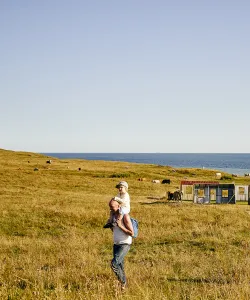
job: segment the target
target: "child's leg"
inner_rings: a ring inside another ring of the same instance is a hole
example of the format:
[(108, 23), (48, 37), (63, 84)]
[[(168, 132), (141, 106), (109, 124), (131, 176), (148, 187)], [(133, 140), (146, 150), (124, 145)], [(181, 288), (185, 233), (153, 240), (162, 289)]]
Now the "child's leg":
[(122, 207), (122, 205), (119, 209), (119, 213), (123, 216), (123, 215), (128, 214), (130, 213), (130, 209), (126, 207)]
[(125, 207), (120, 207), (119, 209), (119, 213), (118, 220), (121, 220), (123, 216), (123, 215), (128, 214), (129, 214), (130, 210), (129, 208)]

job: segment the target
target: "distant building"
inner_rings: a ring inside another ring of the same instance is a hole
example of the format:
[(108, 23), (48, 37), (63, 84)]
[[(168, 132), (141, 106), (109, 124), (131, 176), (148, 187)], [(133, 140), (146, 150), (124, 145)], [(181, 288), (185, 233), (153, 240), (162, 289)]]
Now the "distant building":
[(250, 191), (249, 186), (247, 185), (235, 185), (235, 195), (236, 201), (248, 201), (248, 200), (250, 197), (249, 193)]
[[(235, 191), (236, 189), (234, 184), (226, 183), (220, 183), (216, 181), (181, 181), (181, 190), (183, 194), (182, 200), (190, 200), (196, 203), (200, 203), (207, 204), (211, 203), (216, 204), (235, 204), (236, 202)], [(246, 190), (244, 187), (244, 199), (248, 199), (248, 191), (246, 194)], [(243, 193), (243, 186), (241, 186), (241, 189), (237, 189)]]

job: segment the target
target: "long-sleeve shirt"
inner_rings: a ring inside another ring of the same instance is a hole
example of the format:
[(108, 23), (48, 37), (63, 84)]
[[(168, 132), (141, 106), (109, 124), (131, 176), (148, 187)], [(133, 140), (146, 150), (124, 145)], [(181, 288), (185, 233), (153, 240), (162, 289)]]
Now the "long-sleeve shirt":
[(116, 201), (121, 204), (121, 207), (124, 208), (128, 209), (129, 212), (130, 210), (130, 197), (128, 193), (126, 192), (127, 193), (123, 194), (118, 193), (118, 194), (115, 198)]

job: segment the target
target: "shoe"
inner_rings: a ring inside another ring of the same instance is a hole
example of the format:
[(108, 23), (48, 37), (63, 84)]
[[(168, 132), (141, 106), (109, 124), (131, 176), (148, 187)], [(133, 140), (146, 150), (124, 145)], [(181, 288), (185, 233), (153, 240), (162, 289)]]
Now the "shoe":
[(112, 228), (113, 226), (113, 224), (111, 223), (107, 223), (102, 227), (105, 228)]
[(124, 292), (127, 286), (126, 281), (125, 283), (121, 283), (121, 291)]

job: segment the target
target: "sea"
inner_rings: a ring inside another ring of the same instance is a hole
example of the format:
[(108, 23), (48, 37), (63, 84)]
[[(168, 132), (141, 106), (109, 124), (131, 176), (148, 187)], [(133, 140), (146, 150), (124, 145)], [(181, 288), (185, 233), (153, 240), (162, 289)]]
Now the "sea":
[(176, 168), (190, 168), (211, 169), (233, 174), (242, 175), (250, 173), (250, 153), (40, 153), (45, 155), (61, 159), (75, 159), (92, 160), (115, 161), (138, 163), (145, 164), (152, 164), (164, 166), (170, 166)]

